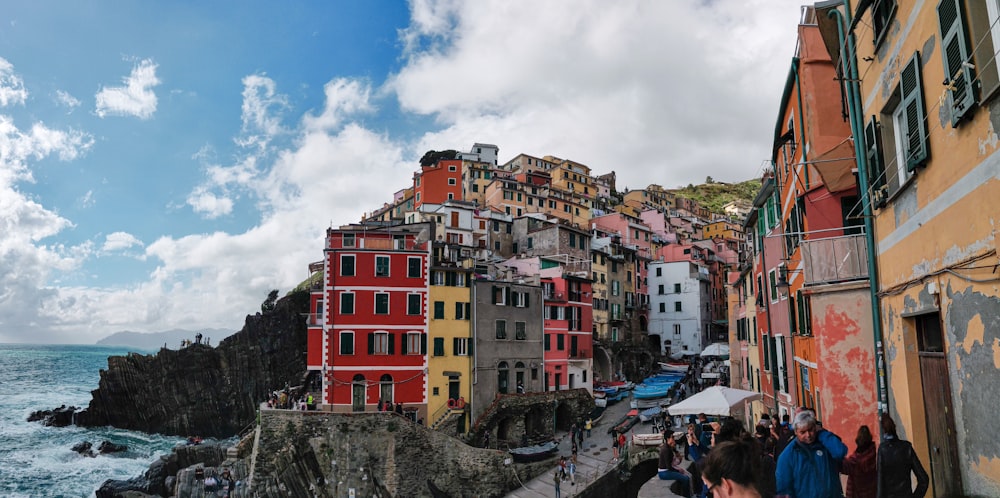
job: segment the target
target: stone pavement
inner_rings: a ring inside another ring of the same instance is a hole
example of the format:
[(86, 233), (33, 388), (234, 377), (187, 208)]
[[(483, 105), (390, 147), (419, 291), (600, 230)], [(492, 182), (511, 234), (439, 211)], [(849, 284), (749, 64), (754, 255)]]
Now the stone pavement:
[[(600, 421), (594, 427), (590, 438), (585, 437), (582, 448), (578, 449), (578, 454), (574, 486), (569, 479), (561, 483), (561, 496), (565, 498), (575, 496), (599, 478), (617, 469), (617, 465), (613, 460), (612, 439), (607, 430), (630, 410), (629, 400), (625, 399), (607, 408)], [(550, 469), (531, 480), (524, 483), (523, 487), (517, 489), (508, 494), (507, 498), (528, 498), (553, 497), (555, 492), (553, 475), (558, 467), (557, 459)], [(563, 430), (557, 432), (555, 436), (559, 443), (559, 455), (571, 458), (571, 441), (568, 436), (568, 431)], [(650, 432), (649, 424), (639, 424), (632, 429), (639, 432)], [(626, 435), (626, 439), (631, 440), (631, 432)]]

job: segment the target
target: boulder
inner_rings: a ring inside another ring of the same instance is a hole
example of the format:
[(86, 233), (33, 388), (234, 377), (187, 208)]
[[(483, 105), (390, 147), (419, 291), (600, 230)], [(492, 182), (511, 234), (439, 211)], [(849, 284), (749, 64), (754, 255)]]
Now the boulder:
[(84, 441), (79, 443), (78, 443), (71, 447), (71, 450), (80, 454), (80, 455), (92, 457), (96, 456), (92, 449), (92, 443), (88, 441)]
[(115, 453), (125, 452), (128, 449), (126, 445), (121, 445), (113, 443), (105, 440), (98, 447), (98, 452), (102, 454)]
[(40, 410), (32, 412), (28, 418), (28, 422), (41, 422), (44, 426), (65, 427), (73, 424), (74, 420), (74, 415), (77, 411), (77, 407), (64, 405), (51, 410)]

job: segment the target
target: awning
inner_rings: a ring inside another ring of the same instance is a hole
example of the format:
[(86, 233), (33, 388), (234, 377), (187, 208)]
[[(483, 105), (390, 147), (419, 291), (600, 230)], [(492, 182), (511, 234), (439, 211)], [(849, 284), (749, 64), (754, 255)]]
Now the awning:
[(856, 178), (853, 170), (856, 166), (854, 143), (849, 137), (833, 148), (808, 162), (819, 172), (827, 189), (831, 192), (838, 192), (851, 189), (856, 186)]

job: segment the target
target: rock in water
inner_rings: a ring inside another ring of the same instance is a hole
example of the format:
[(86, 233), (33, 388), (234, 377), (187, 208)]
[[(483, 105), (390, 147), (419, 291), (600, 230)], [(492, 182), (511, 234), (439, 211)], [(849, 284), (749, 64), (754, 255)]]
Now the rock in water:
[(92, 450), (92, 443), (88, 441), (84, 441), (71, 447), (71, 450), (80, 454), (80, 455), (92, 457), (96, 456)]
[(113, 443), (105, 440), (98, 447), (98, 452), (102, 454), (115, 453), (125, 452), (128, 449), (126, 445), (121, 445)]
[[(94, 390), (88, 408), (76, 413), (76, 424), (89, 427), (110, 425), (118, 428), (182, 436), (193, 435), (222, 438), (233, 436), (253, 422), (258, 405), (274, 390), (301, 383), (305, 374), (306, 327), (303, 314), (308, 313), (309, 295), (307, 291), (296, 291), (276, 302), (273, 310), (248, 316), (241, 331), (225, 339), (216, 347), (198, 343), (179, 350), (162, 349), (155, 355), (129, 354), (125, 356), (113, 356), (108, 359), (108, 369), (100, 371), (99, 389)], [(60, 412), (58, 419), (63, 420), (64, 414)]]
[(58, 408), (50, 410), (39, 410), (31, 413), (27, 419), (29, 422), (40, 421), (44, 426), (63, 427), (68, 426), (73, 424), (73, 417), (77, 410), (76, 406), (69, 406), (63, 405)]

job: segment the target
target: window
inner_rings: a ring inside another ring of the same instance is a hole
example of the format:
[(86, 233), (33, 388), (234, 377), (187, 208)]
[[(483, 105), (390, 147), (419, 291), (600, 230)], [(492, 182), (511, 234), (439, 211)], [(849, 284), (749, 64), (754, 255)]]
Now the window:
[(681, 334), (681, 325), (679, 324), (673, 324), (673, 332), (674, 336), (680, 336)]
[(355, 255), (341, 255), (341, 261), (340, 276), (355, 276)]
[(515, 340), (526, 340), (526, 323), (521, 321), (515, 321)]
[(659, 312), (664, 313), (666, 312), (666, 304), (665, 302), (661, 302), (660, 304), (659, 302)]
[(369, 354), (377, 354), (382, 355), (389, 354), (393, 354), (393, 340), (389, 333), (385, 332), (377, 332), (373, 333), (369, 333)]
[(507, 339), (506, 328), (506, 320), (496, 320), (495, 323), (496, 335), (496, 339)]
[(770, 293), (771, 302), (776, 302), (778, 299), (778, 295), (776, 277), (776, 272), (773, 268), (768, 274)]
[(682, 310), (682, 302), (680, 301), (675, 301), (674, 304), (674, 311), (677, 312), (681, 312)]
[(375, 293), (375, 314), (389, 314), (389, 293)]
[(532, 237), (528, 237), (527, 240), (527, 247), (528, 249), (532, 249), (533, 247), (533, 239)]
[(343, 242), (342, 246), (346, 248), (351, 247), (356, 247), (356, 243), (355, 234), (351, 233), (343, 233)]
[(872, 9), (874, 40), (875, 46), (879, 45), (888, 30), (889, 24), (892, 17), (896, 10), (896, 0), (878, 0), (873, 3)]
[(544, 346), (544, 351), (549, 351), (550, 349), (551, 340), (550, 339), (552, 334), (544, 334), (543, 342)]
[(472, 347), (471, 338), (453, 338), (453, 354), (457, 356), (467, 356), (471, 355)]
[(445, 311), (444, 313), (445, 303), (442, 301), (434, 301), (434, 310), (433, 319), (444, 319)]
[(448, 181), (448, 185), (451, 186), (456, 186), (457, 184), (457, 179), (453, 178), (449, 178)]
[(389, 256), (376, 256), (376, 266), (375, 277), (388, 277), (389, 275), (390, 260)]
[(919, 53), (915, 53), (900, 73), (900, 81), (881, 113), (881, 144), (881, 157), (889, 195), (894, 194), (905, 185), (917, 167), (923, 165), (929, 157), (929, 147), (925, 115), (925, 106), (922, 92), (921, 73), (921, 63)]
[(576, 245), (576, 234), (574, 233), (570, 233), (569, 236), (569, 243), (570, 247), (575, 247)]
[(681, 283), (675, 283), (674, 286), (674, 293), (680, 293), (682, 292)]
[(405, 337), (405, 342), (403, 343), (404, 349), (403, 354), (415, 355), (424, 354), (424, 342), (425, 335), (418, 332), (408, 332)]
[(344, 315), (354, 314), (355, 296), (353, 293), (345, 292), (340, 294), (340, 314), (346, 314)]
[(444, 347), (444, 338), (437, 337), (433, 339), (433, 356), (445, 356)]
[(422, 302), (422, 298), (420, 294), (407, 294), (407, 315), (421, 315), (422, 313), (421, 307)]
[(419, 278), (422, 276), (421, 265), (421, 257), (408, 257), (408, 278)]
[(510, 289), (507, 287), (501, 287), (493, 286), (492, 289), (493, 300), (493, 304), (498, 305), (507, 305), (509, 294), (510, 296)]
[(341, 355), (354, 355), (354, 332), (350, 331), (342, 331), (339, 335), (339, 347)]
[(557, 334), (556, 336), (557, 342), (557, 344), (556, 349), (560, 351), (565, 350), (565, 335), (563, 334)]
[(659, 284), (661, 285), (658, 285), (658, 294), (665, 294), (665, 287), (663, 284)]
[(456, 302), (455, 305), (455, 319), (460, 320), (466, 320), (470, 319), (470, 303)]
[(527, 292), (514, 292), (513, 295), (514, 307), (528, 307), (529, 300), (529, 296)]
[(457, 171), (457, 167), (455, 165), (452, 165), (448, 166), (448, 171), (452, 172), (456, 172)]
[(656, 270), (656, 275), (657, 277), (661, 277), (662, 275), (662, 267), (657, 267)]
[[(966, 28), (962, 13), (961, 0), (942, 0), (937, 7), (940, 31), (942, 39), (942, 62), (947, 93), (945, 108), (951, 113), (951, 123), (953, 127), (957, 127), (960, 121), (976, 102), (974, 84), (973, 64), (964, 64), (970, 61), (970, 50), (966, 33)], [(994, 0), (988, 0), (987, 3), (993, 3)]]

